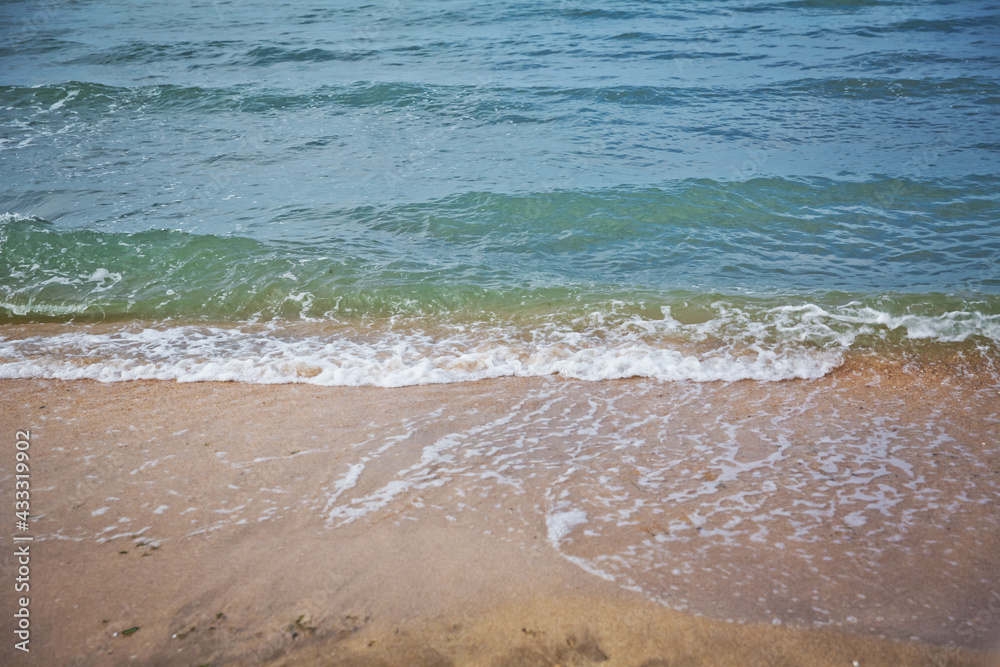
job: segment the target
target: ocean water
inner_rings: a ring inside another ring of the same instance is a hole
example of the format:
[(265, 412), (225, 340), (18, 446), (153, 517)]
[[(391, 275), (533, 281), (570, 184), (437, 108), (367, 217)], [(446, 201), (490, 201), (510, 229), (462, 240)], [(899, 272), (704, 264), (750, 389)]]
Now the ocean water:
[(924, 2), (906, 0), (470, 2), (462, 0), (379, 1), (369, 4), (240, 0), (179, 3), (17, 0), (0, 4), (0, 377), (211, 380), (393, 386), (508, 376), (556, 375), (591, 380), (640, 376), (664, 381), (817, 378), (853, 358), (921, 357), (969, 359), (973, 373), (995, 368), (1000, 357), (1000, 3), (983, 0)]

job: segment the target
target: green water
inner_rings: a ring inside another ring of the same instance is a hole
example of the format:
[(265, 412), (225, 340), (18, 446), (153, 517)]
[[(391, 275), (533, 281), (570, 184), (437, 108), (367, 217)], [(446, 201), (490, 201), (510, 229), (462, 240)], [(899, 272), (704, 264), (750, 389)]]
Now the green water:
[[(104, 2), (42, 8), (25, 1), (0, 5), (0, 355), (2, 375), (101, 376), (212, 379), (214, 371), (183, 364), (248, 364), (262, 372), (231, 370), (230, 379), (295, 378), (268, 361), (311, 364), (323, 382), (399, 383), (556, 372), (585, 377), (813, 377), (835, 367), (846, 352), (894, 353), (939, 344), (993, 347), (1000, 338), (1000, 50), (1000, 12), (990, 2), (914, 3), (575, 2), (482, 4), (463, 2), (314, 7), (297, 2), (248, 1), (202, 6)], [(380, 361), (346, 380), (337, 373), (363, 358)], [(23, 336), (28, 324), (57, 325), (58, 335)]]

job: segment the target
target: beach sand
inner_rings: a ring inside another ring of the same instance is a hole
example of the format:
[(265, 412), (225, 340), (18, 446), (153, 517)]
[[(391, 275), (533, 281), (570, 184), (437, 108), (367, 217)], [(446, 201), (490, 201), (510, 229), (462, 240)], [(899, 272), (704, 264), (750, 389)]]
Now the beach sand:
[(17, 565), (9, 540), (2, 562), (5, 586), (0, 663), (47, 665), (643, 665), (1000, 665), (1000, 402), (996, 384), (943, 365), (854, 363), (814, 382), (658, 383), (642, 379), (589, 383), (557, 378), (520, 378), (396, 389), (205, 383), (0, 380), (3, 495), (12, 499), (15, 431), (30, 429), (31, 514), (30, 611), (30, 655), (14, 650), (12, 584)]

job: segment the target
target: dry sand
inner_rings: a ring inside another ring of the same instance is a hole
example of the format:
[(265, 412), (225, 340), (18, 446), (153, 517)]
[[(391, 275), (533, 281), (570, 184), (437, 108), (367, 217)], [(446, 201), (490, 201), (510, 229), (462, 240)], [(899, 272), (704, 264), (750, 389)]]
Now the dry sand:
[[(636, 380), (600, 383), (528, 378), (400, 389), (76, 381), (12, 380), (0, 382), (3, 496), (12, 499), (15, 431), (30, 428), (31, 527), (30, 534), (30, 654), (13, 649), (16, 560), (9, 536), (3, 557), (4, 615), (0, 663), (43, 665), (645, 665), (919, 665), (1000, 664), (1000, 535), (996, 510), (1000, 483), (1000, 407), (996, 387), (938, 369), (844, 368), (819, 382), (667, 384)], [(756, 497), (742, 524), (731, 505)], [(798, 515), (807, 497), (830, 512)], [(601, 507), (626, 522), (598, 521)]]

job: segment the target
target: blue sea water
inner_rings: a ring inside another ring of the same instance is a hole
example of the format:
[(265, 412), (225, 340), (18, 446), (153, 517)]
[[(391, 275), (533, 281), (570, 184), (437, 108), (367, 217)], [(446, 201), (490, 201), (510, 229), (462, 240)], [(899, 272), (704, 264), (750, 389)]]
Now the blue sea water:
[(556, 373), (588, 379), (646, 376), (668, 380), (817, 377), (842, 364), (845, 354), (959, 348), (997, 359), (1000, 339), (1000, 3), (982, 0), (606, 1), (499, 2), (486, 4), (455, 0), (343, 2), (17, 0), (0, 4), (0, 376), (198, 379), (393, 385)]

